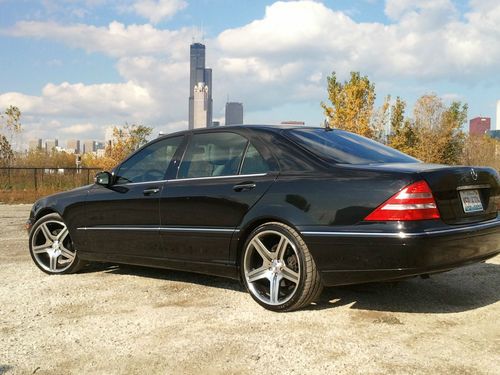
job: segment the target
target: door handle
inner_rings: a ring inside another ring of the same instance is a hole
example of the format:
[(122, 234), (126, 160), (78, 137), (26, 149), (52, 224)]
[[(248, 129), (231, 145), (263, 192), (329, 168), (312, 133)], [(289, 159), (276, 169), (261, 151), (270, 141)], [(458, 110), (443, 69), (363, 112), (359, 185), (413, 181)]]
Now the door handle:
[(251, 190), (255, 188), (256, 186), (256, 184), (252, 182), (247, 182), (249, 183), (236, 184), (238, 185), (233, 186), (233, 190), (237, 192), (240, 192), (246, 190)]
[(147, 196), (152, 195), (153, 195), (159, 192), (161, 190), (158, 188), (148, 188), (143, 190), (143, 194)]

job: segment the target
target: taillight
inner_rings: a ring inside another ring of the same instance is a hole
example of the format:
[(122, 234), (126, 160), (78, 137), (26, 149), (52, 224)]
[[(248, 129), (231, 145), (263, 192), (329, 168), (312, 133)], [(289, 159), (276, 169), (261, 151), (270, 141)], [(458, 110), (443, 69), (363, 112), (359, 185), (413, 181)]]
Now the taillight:
[(365, 221), (411, 221), (420, 220), (439, 219), (440, 215), (438, 210), (431, 190), (427, 183), (422, 180), (409, 185), (393, 196), (377, 208), (365, 218)]

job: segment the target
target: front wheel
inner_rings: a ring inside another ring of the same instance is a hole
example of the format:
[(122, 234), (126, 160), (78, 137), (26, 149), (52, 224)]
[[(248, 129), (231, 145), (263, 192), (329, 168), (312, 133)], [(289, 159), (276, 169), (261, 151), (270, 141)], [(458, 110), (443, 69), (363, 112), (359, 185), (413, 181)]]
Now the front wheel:
[(66, 274), (76, 272), (82, 268), (83, 263), (79, 258), (70, 236), (68, 229), (60, 215), (56, 213), (52, 213), (44, 216), (36, 221), (30, 233), (29, 240), (29, 247), (31, 256), (36, 265), (43, 271), (49, 274)]
[(267, 309), (275, 311), (293, 311), (308, 305), (320, 296), (322, 285), (319, 272), (305, 242), (295, 230), (289, 226), (276, 222), (270, 222), (260, 226), (251, 233), (244, 246), (241, 261), (242, 278), (247, 289), (254, 300)]

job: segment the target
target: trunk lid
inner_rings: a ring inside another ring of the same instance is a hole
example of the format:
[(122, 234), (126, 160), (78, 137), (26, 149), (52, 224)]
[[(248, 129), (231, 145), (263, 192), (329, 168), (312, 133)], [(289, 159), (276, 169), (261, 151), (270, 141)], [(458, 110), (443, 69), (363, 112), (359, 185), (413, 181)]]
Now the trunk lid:
[[(480, 222), (496, 218), (500, 205), (500, 177), (496, 170), (486, 167), (453, 166), (419, 163), (388, 163), (384, 164), (359, 165), (355, 167), (366, 169), (413, 175), (414, 182), (423, 179), (427, 182), (433, 193), (442, 220), (448, 224), (462, 224)], [(480, 206), (476, 205), (480, 199)]]
[(440, 168), (423, 169), (419, 173), (428, 184), (433, 192), (442, 220), (448, 224), (461, 224), (478, 222), (492, 219), (497, 217), (498, 203), (500, 200), (500, 185), (498, 173), (493, 169), (485, 167), (443, 166)]

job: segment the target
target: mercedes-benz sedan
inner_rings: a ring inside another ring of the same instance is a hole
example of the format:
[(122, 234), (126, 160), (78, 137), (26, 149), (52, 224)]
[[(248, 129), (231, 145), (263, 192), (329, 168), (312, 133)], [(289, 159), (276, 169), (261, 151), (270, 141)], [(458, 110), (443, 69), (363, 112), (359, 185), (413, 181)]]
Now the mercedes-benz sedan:
[(88, 261), (113, 262), (184, 270), (241, 279), (251, 296), (261, 305), (274, 311), (288, 311), (306, 306), (319, 297), (323, 286), (391, 280), (445, 271), (495, 256), (500, 250), (500, 182), (498, 173), (490, 168), (424, 164), (413, 158), (376, 142), (345, 131), (305, 127), (236, 126), (180, 132), (155, 139), (127, 158), (112, 171), (98, 173), (95, 184), (40, 199), (33, 206), (28, 223), (30, 228), (29, 249), (35, 264), (47, 274), (62, 274), (76, 272)]

